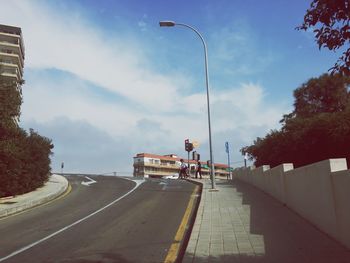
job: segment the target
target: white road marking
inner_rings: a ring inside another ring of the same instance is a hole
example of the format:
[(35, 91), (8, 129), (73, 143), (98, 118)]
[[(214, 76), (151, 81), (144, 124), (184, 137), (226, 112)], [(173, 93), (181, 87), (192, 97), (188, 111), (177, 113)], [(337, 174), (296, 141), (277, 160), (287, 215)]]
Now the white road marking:
[[(17, 255), (41, 243), (55, 236), (72, 227), (80, 223), (97, 214), (116, 203), (137, 189), (145, 180), (133, 180), (136, 184), (136, 186), (128, 192), (122, 196), (116, 199), (110, 203), (105, 206), (86, 216), (63, 228), (41, 239), (22, 248), (15, 251), (8, 255), (4, 257), (0, 258), (0, 262), (1, 262)], [(130, 180), (132, 179), (127, 179)]]
[(89, 186), (91, 184), (96, 183), (96, 181), (92, 179), (87, 176), (84, 177), (90, 181), (84, 182), (86, 181), (81, 182), (82, 185)]
[(169, 184), (162, 182), (158, 183), (161, 185), (163, 185), (162, 188), (163, 191), (167, 189), (167, 185)]

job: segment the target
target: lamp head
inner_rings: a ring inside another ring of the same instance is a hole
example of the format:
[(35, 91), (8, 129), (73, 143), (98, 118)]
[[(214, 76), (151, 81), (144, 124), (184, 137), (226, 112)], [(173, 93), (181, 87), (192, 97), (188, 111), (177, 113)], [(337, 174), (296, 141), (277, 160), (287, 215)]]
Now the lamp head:
[(171, 27), (175, 26), (175, 22), (171, 21), (160, 21), (159, 23), (160, 27)]

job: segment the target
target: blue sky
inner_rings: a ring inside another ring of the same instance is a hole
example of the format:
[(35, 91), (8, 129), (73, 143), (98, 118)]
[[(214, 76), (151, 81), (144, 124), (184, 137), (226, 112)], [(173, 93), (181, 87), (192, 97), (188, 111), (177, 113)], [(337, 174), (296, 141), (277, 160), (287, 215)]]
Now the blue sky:
[(1, 1), (0, 23), (22, 27), (26, 53), (21, 126), (27, 129), (31, 127), (53, 140), (55, 146), (52, 161), (53, 171), (58, 171), (61, 162), (65, 162), (65, 170), (75, 172), (132, 172), (132, 157), (141, 152), (164, 154), (175, 153), (184, 157), (184, 138), (201, 142), (198, 150), (204, 160), (208, 159), (208, 134), (203, 50), (200, 40), (192, 31), (182, 27), (159, 28), (159, 20), (171, 20), (192, 25), (200, 31), (207, 42), (209, 63), (214, 157), (215, 162), (226, 163), (225, 141), (230, 142), (232, 161), (237, 166), (242, 159), (238, 149), (252, 143), (257, 136), (264, 136), (269, 130), (278, 128), (282, 115), (291, 111), (293, 102), (293, 90), (309, 79), (325, 73), (336, 61), (339, 54), (325, 50), (319, 50), (311, 32), (302, 32), (295, 29), (302, 21), (305, 12), (311, 1), (264, 0), (206, 1), (114, 1), (110, 0), (92, 1)]

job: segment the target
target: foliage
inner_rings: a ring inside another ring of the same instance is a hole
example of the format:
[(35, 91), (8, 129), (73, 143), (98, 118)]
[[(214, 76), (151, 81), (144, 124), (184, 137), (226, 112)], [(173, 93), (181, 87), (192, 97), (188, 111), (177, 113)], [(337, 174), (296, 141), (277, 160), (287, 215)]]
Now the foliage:
[(14, 126), (15, 124), (15, 118), (19, 117), (20, 113), (20, 106), (22, 102), (21, 96), (19, 91), (17, 90), (17, 86), (16, 82), (8, 81), (2, 78), (0, 78), (0, 118), (2, 125), (6, 124), (7, 127)]
[(284, 123), (292, 118), (299, 117), (309, 117), (322, 112), (335, 112), (344, 111), (348, 103), (350, 96), (347, 88), (350, 84), (350, 77), (347, 77), (336, 74), (331, 76), (327, 74), (323, 74), (318, 78), (312, 78), (295, 90), (293, 95), (295, 99), (294, 106), (294, 111), (291, 113), (283, 116), (283, 119), (279, 122)]
[[(305, 15), (303, 24), (296, 29), (305, 30), (312, 29), (315, 34), (315, 37), (320, 49), (324, 47), (330, 50), (337, 50), (342, 47), (350, 44), (350, 0), (313, 0)], [(338, 72), (345, 75), (350, 75), (350, 47), (346, 50), (345, 50), (334, 66), (330, 70), (334, 73)]]
[(49, 157), (53, 146), (50, 139), (41, 136), (32, 129), (28, 133), (17, 125), (17, 120), (20, 113), (20, 106), (22, 102), (21, 95), (16, 82), (9, 82), (0, 78), (0, 197), (5, 196), (21, 194), (35, 189), (41, 186), (48, 178), (50, 171), (50, 161)]
[(331, 76), (325, 74), (317, 78), (312, 79), (294, 91), (294, 96), (295, 100), (293, 112), (283, 117), (281, 130), (275, 130), (271, 131), (263, 138), (257, 138), (252, 145), (241, 149), (242, 153), (247, 151), (251, 158), (255, 160), (255, 165), (260, 166), (265, 164), (269, 164), (273, 167), (282, 163), (292, 163), (297, 167), (330, 158), (347, 158), (348, 162), (350, 159), (350, 95), (349, 89), (350, 83), (349, 78), (343, 77), (338, 74)]

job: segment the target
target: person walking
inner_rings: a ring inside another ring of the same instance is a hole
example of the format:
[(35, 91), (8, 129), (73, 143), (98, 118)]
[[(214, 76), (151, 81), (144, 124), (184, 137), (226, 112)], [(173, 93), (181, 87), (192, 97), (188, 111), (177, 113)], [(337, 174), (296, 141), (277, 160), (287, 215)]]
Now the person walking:
[(201, 180), (202, 178), (201, 165), (200, 161), (198, 161), (197, 166), (196, 173), (195, 174), (195, 178), (198, 178), (198, 173), (200, 177)]
[(182, 179), (187, 177), (187, 165), (185, 164), (183, 159), (180, 159), (181, 164), (180, 166), (179, 175), (179, 179)]

